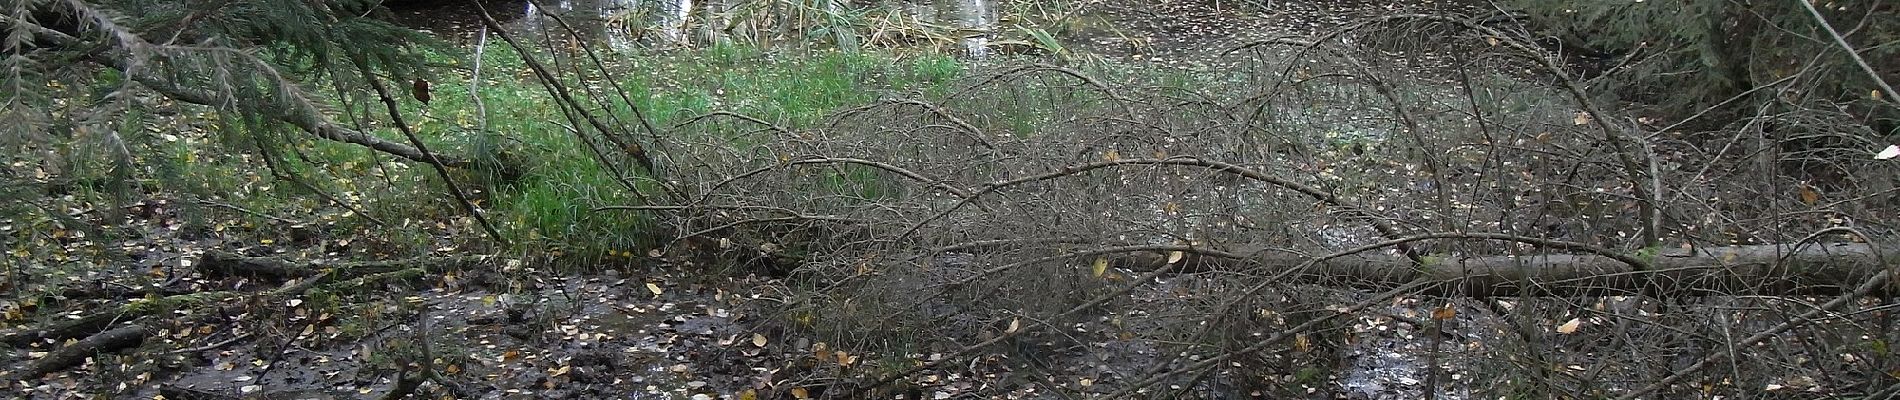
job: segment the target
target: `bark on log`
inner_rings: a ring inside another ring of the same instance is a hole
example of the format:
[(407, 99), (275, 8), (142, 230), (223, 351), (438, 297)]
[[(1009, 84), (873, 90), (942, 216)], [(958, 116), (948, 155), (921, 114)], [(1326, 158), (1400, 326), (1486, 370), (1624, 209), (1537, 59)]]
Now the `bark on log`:
[(88, 337), (50, 353), (44, 357), (28, 363), (7, 377), (13, 379), (36, 379), (47, 373), (64, 369), (82, 363), (87, 358), (97, 353), (116, 351), (120, 349), (137, 346), (146, 338), (151, 330), (140, 324), (133, 323)]
[[(1769, 245), (1672, 249), (1650, 258), (1654, 270), (1636, 272), (1627, 264), (1605, 256), (1560, 254), (1523, 257), (1494, 256), (1449, 259), (1433, 258), (1430, 264), (1418, 269), (1411, 261), (1401, 256), (1357, 255), (1327, 260), (1295, 275), (1300, 282), (1390, 289), (1421, 278), (1450, 282), (1433, 289), (1434, 294), (1462, 296), (1519, 296), (1631, 295), (1644, 292), (1664, 296), (1754, 295), (1836, 295), (1848, 291), (1885, 268), (1900, 267), (1900, 244), (1854, 244)], [(1238, 258), (1190, 255), (1180, 261), (1182, 270), (1275, 271), (1296, 267), (1311, 258), (1277, 253)], [(1166, 264), (1165, 254), (1141, 253), (1120, 258), (1116, 265), (1135, 270), (1151, 270)], [(1895, 294), (1889, 288), (1875, 293), (1882, 296)]]
[(125, 317), (122, 313), (106, 312), (91, 314), (79, 319), (70, 320), (42, 328), (28, 329), (0, 334), (0, 342), (10, 346), (24, 348), (36, 343), (47, 342), (55, 343), (68, 339), (86, 336), (102, 330)]
[(250, 257), (224, 251), (210, 251), (204, 254), (197, 266), (198, 270), (210, 277), (245, 276), (281, 282), (294, 278), (310, 277), (325, 269), (335, 269), (337, 279), (390, 272), (411, 268), (418, 268), (431, 273), (435, 273), (478, 268), (493, 262), (496, 258), (481, 256), (421, 257), (397, 260), (371, 261), (309, 261), (301, 262), (278, 257)]

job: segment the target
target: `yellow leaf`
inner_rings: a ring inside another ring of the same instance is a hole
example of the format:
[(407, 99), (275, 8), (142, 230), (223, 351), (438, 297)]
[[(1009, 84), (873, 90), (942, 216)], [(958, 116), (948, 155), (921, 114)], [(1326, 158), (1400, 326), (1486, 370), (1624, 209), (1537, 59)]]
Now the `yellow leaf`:
[(846, 351), (838, 351), (833, 354), (839, 365), (848, 367), (854, 363), (857, 357), (849, 355)]
[(493, 295), (487, 295), (483, 296), (481, 300), (484, 305), (490, 307), (494, 306), (498, 301), (497, 296)]
[(807, 390), (801, 387), (794, 387), (789, 391), (792, 396), (797, 399), (806, 399), (811, 398)]
[(758, 333), (753, 333), (751, 343), (757, 347), (764, 347), (768, 343), (768, 339), (763, 335)]
[(1098, 257), (1091, 265), (1093, 276), (1099, 278), (1103, 276), (1109, 264), (1107, 257)]
[(1588, 124), (1592, 122), (1592, 118), (1589, 113), (1583, 112), (1577, 112), (1573, 120), (1574, 125), (1584, 125)]
[(757, 395), (755, 390), (751, 389), (748, 389), (743, 391), (738, 394), (738, 400), (757, 400)]
[(1020, 329), (1020, 318), (1012, 320), (1010, 324), (1004, 333), (1014, 333)]
[(1878, 90), (1871, 90), (1870, 93), (1870, 97), (1875, 100), (1879, 100), (1883, 97), (1882, 96), (1881, 92)]
[(1801, 200), (1804, 204), (1813, 205), (1819, 201), (1820, 195), (1816, 189), (1811, 186), (1805, 184), (1801, 186), (1799, 194)]
[(652, 293), (657, 296), (663, 294), (663, 289), (655, 283), (649, 282), (644, 286)]
[(1185, 257), (1185, 253), (1181, 251), (1173, 251), (1169, 253), (1166, 264), (1172, 265), (1181, 261)]
[(1499, 45), (1500, 43), (1499, 39), (1495, 37), (1487, 37), (1486, 40), (1489, 45), (1494, 47)]
[(1303, 353), (1311, 351), (1312, 347), (1311, 339), (1304, 333), (1299, 333), (1294, 339), (1294, 348), (1298, 351)]
[(1556, 329), (1558, 333), (1567, 334), (1571, 334), (1576, 332), (1580, 328), (1581, 320), (1576, 318), (1573, 318)]
[(1117, 150), (1111, 149), (1105, 153), (1104, 158), (1108, 161), (1112, 162), (1120, 160), (1120, 156)]

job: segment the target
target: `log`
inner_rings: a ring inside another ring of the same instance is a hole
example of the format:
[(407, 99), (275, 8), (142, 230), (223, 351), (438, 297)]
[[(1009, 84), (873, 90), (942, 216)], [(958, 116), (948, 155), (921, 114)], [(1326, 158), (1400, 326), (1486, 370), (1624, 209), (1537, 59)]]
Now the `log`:
[(219, 278), (233, 276), (250, 277), (279, 282), (295, 278), (311, 277), (325, 269), (336, 269), (336, 277), (353, 277), (391, 272), (411, 268), (417, 268), (433, 273), (480, 268), (496, 260), (492, 257), (477, 256), (422, 257), (394, 260), (362, 261), (296, 261), (279, 257), (253, 257), (220, 250), (213, 250), (205, 253), (197, 264), (197, 269), (208, 277)]
[[(1732, 246), (1666, 250), (1652, 257), (1634, 256), (1649, 261), (1653, 269), (1638, 271), (1627, 263), (1601, 255), (1547, 254), (1523, 257), (1497, 256), (1451, 258), (1431, 257), (1427, 265), (1417, 266), (1403, 256), (1353, 255), (1323, 261), (1291, 276), (1298, 282), (1380, 289), (1394, 288), (1421, 278), (1448, 282), (1433, 289), (1430, 294), (1458, 296), (1523, 296), (1632, 295), (1645, 292), (1661, 296), (1709, 296), (1722, 295), (1826, 296), (1846, 293), (1883, 269), (1900, 266), (1900, 244), (1873, 245), (1862, 243)], [(1299, 266), (1312, 258), (1282, 253), (1229, 251), (1223, 254), (1257, 254), (1244, 257), (1222, 257), (1223, 252), (1196, 253), (1181, 260), (1182, 271), (1280, 271)], [(1166, 254), (1138, 253), (1116, 259), (1118, 267), (1148, 271), (1166, 264)], [(1894, 295), (1891, 288), (1874, 292), (1880, 296)]]
[(140, 345), (151, 331), (137, 322), (93, 335), (52, 352), (44, 357), (32, 361), (15, 371), (7, 378), (16, 379), (36, 379), (47, 373), (62, 370), (81, 363), (87, 358), (97, 353), (111, 352)]
[(92, 314), (78, 319), (68, 320), (45, 327), (33, 329), (26, 329), (10, 332), (0, 333), (0, 343), (15, 347), (27, 347), (37, 343), (50, 342), (54, 343), (68, 339), (81, 337), (101, 331), (125, 317), (125, 314), (110, 312)]

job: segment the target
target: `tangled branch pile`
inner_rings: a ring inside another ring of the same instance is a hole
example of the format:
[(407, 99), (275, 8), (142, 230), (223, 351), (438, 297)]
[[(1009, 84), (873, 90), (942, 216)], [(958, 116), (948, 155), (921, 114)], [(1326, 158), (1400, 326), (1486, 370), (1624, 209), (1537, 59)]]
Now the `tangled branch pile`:
[[(1892, 169), (1870, 158), (1873, 134), (1824, 108), (1797, 107), (1742, 120), (1713, 132), (1686, 132), (1652, 117), (1609, 108), (1520, 34), (1435, 16), (1400, 16), (1354, 25), (1355, 34), (1257, 43), (1225, 54), (1233, 73), (1177, 75), (1043, 65), (1001, 68), (950, 93), (890, 94), (877, 103), (835, 113), (816, 129), (791, 130), (765, 117), (713, 112), (682, 124), (664, 145), (689, 201), (664, 208), (685, 235), (673, 247), (719, 254), (789, 276), (783, 324), (853, 348), (877, 348), (894, 358), (869, 386), (954, 372), (982, 376), (989, 351), (1004, 347), (1018, 371), (1059, 370), (1090, 377), (1084, 390), (1124, 393), (1153, 390), (1287, 390), (1283, 383), (1313, 378), (1311, 367), (1374, 357), (1368, 326), (1404, 320), (1413, 330), (1438, 329), (1424, 313), (1463, 310), (1454, 341), (1473, 340), (1439, 360), (1479, 392), (1526, 390), (1643, 395), (1634, 382), (1693, 380), (1752, 388), (1774, 385), (1830, 390), (1873, 390), (1862, 383), (1882, 379), (1884, 351), (1863, 345), (1894, 336), (1884, 317), (1842, 309), (1826, 322), (1781, 323), (1810, 309), (1792, 298), (1736, 297), (1743, 294), (1827, 294), (1855, 300), (1878, 288), (1890, 253), (1878, 246), (1830, 244), (1879, 241), (1892, 211)], [(1697, 371), (1744, 348), (1822, 362)], [(1422, 358), (1437, 342), (1414, 340), (1386, 351)], [(1374, 57), (1383, 50), (1456, 55), (1452, 60)], [(1451, 32), (1456, 41), (1421, 43), (1406, 32)], [(1880, 304), (1838, 300), (1828, 305), (1881, 310)]]

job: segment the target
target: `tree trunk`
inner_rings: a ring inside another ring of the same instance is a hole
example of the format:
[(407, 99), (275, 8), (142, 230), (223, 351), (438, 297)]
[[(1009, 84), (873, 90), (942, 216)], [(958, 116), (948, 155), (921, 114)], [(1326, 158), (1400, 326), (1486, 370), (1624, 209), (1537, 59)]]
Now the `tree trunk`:
[[(1423, 277), (1448, 282), (1430, 291), (1434, 294), (1464, 296), (1518, 296), (1631, 295), (1642, 293), (1666, 296), (1743, 295), (1834, 295), (1848, 291), (1885, 268), (1900, 265), (1900, 244), (1876, 245), (1854, 244), (1769, 245), (1672, 249), (1649, 259), (1654, 269), (1636, 272), (1630, 265), (1605, 256), (1561, 254), (1517, 258), (1498, 256), (1449, 259), (1432, 257), (1428, 266), (1417, 268), (1403, 256), (1360, 255), (1340, 257), (1318, 263), (1292, 276), (1301, 281), (1387, 290)], [(1191, 255), (1180, 260), (1182, 271), (1226, 270), (1231, 271), (1280, 271), (1298, 266), (1312, 258), (1277, 253), (1238, 258)], [(1166, 254), (1138, 253), (1121, 258), (1115, 265), (1136, 270), (1150, 270), (1166, 265)], [(1891, 295), (1891, 289), (1882, 289), (1876, 295)]]

